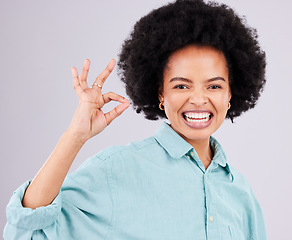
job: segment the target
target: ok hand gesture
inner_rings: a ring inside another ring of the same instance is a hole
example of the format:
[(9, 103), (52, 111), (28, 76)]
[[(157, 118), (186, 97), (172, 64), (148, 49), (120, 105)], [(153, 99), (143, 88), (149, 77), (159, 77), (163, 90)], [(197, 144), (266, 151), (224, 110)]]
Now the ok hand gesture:
[[(84, 63), (80, 76), (78, 76), (78, 71), (74, 66), (72, 69), (73, 85), (79, 99), (79, 104), (73, 119), (70, 126), (67, 131), (75, 137), (84, 143), (89, 139), (94, 136), (103, 131), (112, 121), (126, 110), (129, 106), (129, 102), (123, 97), (115, 93), (111, 92), (102, 95), (102, 88), (105, 81), (108, 77), (114, 68), (116, 63), (114, 59), (111, 60), (105, 69), (96, 79), (91, 88), (87, 85), (87, 77), (89, 70), (90, 62), (87, 58)], [(102, 108), (105, 104), (111, 101), (117, 101), (122, 103), (110, 111), (106, 113), (102, 112)]]

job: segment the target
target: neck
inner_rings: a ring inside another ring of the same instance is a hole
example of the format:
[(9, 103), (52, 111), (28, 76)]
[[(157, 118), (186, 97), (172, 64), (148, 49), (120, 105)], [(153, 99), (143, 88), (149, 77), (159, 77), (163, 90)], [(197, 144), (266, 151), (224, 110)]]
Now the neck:
[(210, 147), (210, 143), (209, 142), (210, 138), (206, 139), (208, 140), (202, 140), (194, 142), (190, 141), (188, 141), (193, 147), (197, 153), (199, 157), (199, 158), (202, 162), (205, 167), (205, 169), (207, 169), (211, 162), (213, 157), (213, 153)]

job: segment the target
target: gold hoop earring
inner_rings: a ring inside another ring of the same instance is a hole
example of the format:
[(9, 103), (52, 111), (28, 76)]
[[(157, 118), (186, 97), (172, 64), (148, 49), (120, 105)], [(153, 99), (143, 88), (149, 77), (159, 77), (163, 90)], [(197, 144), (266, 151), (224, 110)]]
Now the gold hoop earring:
[(230, 101), (228, 104), (228, 110), (229, 110), (231, 106)]
[(163, 111), (164, 111), (164, 105), (163, 107), (162, 102), (160, 102), (159, 105), (159, 109)]

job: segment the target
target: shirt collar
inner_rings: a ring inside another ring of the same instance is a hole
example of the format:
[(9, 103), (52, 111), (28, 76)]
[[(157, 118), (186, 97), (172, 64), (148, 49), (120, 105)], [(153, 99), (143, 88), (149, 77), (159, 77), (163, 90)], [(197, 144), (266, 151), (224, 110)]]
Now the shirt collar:
[[(196, 152), (191, 145), (187, 142), (165, 122), (164, 122), (158, 130), (154, 136), (154, 137), (165, 150), (169, 153), (172, 158), (177, 159), (189, 154), (192, 150), (195, 153), (193, 157), (197, 161), (199, 160)], [(211, 136), (210, 139), (210, 145), (213, 151), (214, 155), (212, 161), (225, 168), (230, 174), (232, 182), (234, 178), (228, 163), (227, 164), (227, 159), (222, 147), (219, 143), (215, 138)]]
[(169, 153), (172, 158), (178, 159), (190, 151), (193, 147), (187, 142), (176, 132), (165, 122), (164, 122), (158, 130), (154, 136), (155, 138), (164, 149)]
[(231, 171), (229, 164), (228, 164), (226, 155), (222, 147), (219, 143), (215, 138), (211, 136), (210, 139), (210, 144), (211, 148), (213, 151), (214, 155), (212, 161), (223, 167), (227, 170), (230, 175), (231, 182), (232, 181), (234, 180), (234, 176)]

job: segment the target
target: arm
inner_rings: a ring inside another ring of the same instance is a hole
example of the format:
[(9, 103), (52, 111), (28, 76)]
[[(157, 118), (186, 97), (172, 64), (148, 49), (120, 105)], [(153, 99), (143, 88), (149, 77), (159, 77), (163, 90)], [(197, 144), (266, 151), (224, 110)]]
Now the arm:
[[(63, 182), (76, 156), (87, 140), (100, 133), (117, 117), (129, 106), (128, 100), (112, 92), (102, 95), (101, 88), (108, 77), (114, 68), (115, 64), (115, 60), (111, 60), (105, 70), (96, 78), (95, 83), (92, 88), (89, 88), (87, 82), (87, 77), (90, 64), (89, 60), (85, 60), (83, 68), (79, 78), (77, 68), (72, 68), (73, 85), (79, 99), (79, 105), (70, 126), (62, 136), (59, 142), (50, 156), (33, 180), (27, 189), (23, 198), (22, 203), (24, 207), (35, 209), (35, 208), (51, 204), (59, 192)], [(101, 109), (104, 105), (112, 100), (122, 103), (108, 113), (104, 113)]]

